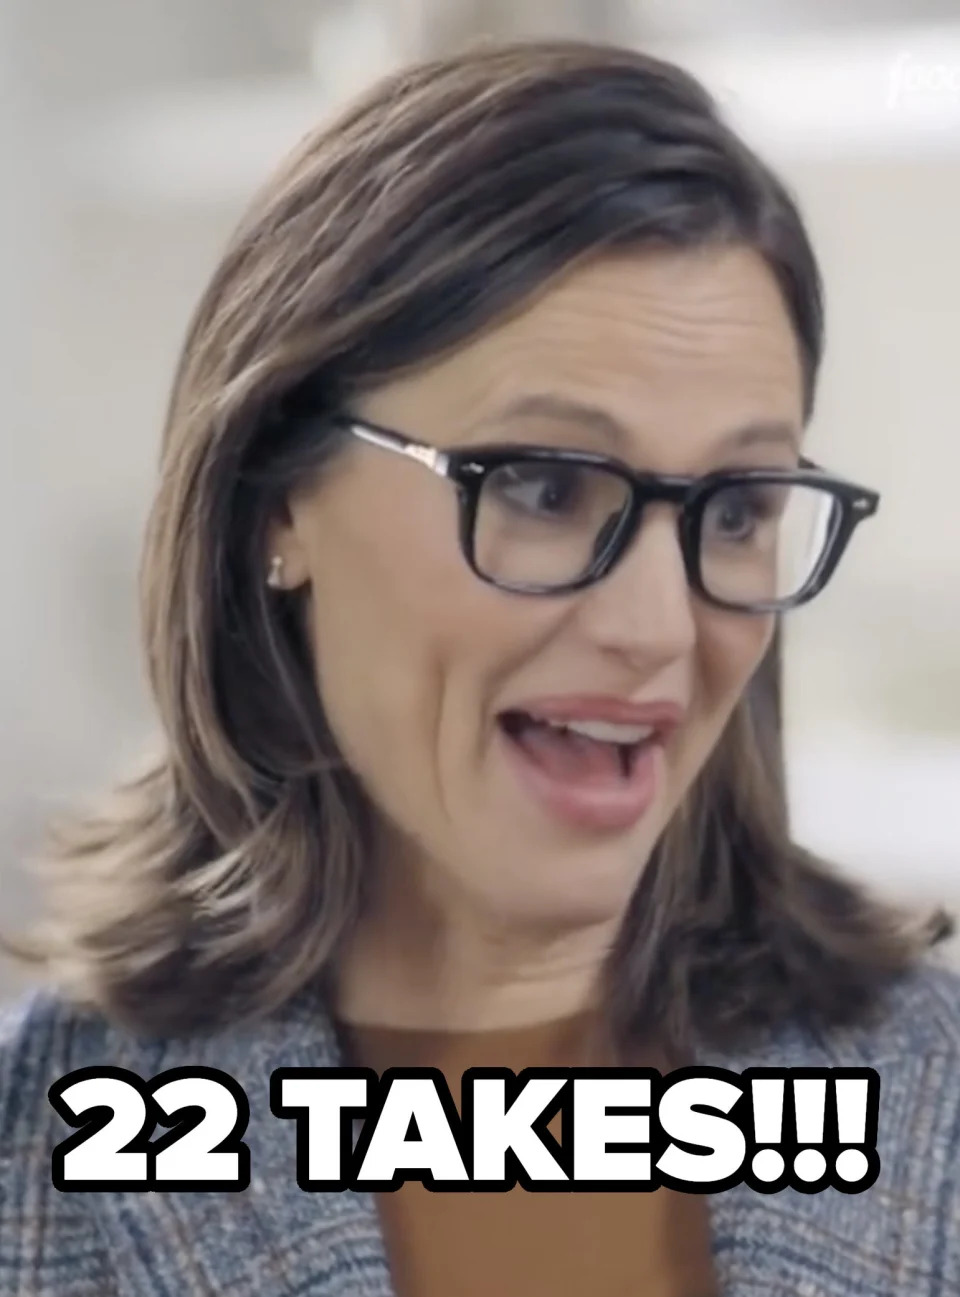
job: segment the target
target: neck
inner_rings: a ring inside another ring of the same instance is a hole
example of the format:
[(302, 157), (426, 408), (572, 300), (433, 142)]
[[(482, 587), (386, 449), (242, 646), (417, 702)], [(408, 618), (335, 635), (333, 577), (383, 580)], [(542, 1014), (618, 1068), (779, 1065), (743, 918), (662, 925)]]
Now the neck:
[(345, 950), (338, 969), (335, 1009), (346, 1023), (429, 1030), (492, 1030), (526, 1026), (570, 1016), (590, 1008), (597, 1000), (604, 965), (620, 921), (559, 932), (527, 929), (482, 912), (464, 900), (427, 898), (406, 871), (392, 870), (393, 885), (378, 888)]

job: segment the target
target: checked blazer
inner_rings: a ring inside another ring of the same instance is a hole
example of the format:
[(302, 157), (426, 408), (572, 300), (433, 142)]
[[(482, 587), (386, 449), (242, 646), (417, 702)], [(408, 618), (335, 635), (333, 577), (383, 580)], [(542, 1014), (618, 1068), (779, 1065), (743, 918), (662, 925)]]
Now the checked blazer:
[[(295, 1124), (269, 1112), (269, 1077), (276, 1067), (326, 1067), (340, 1062), (334, 1030), (318, 994), (308, 990), (268, 1019), (226, 1027), (202, 1038), (146, 1041), (122, 1033), (101, 1018), (42, 992), (20, 1005), (0, 1025), (0, 1297), (379, 1297), (392, 1297), (390, 1273), (373, 1200), (364, 1193), (304, 1192), (295, 1184)], [(892, 987), (877, 1019), (855, 1029), (813, 1032), (791, 1022), (735, 1057), (701, 1050), (696, 1061), (740, 1072), (750, 1066), (874, 1067), (880, 1075), (879, 1180), (864, 1193), (756, 1193), (742, 1186), (709, 1197), (714, 1261), (726, 1297), (960, 1297), (960, 977), (926, 963)], [(204, 1065), (228, 1072), (243, 1086), (250, 1103), (251, 1184), (244, 1192), (59, 1192), (50, 1181), (51, 1150), (70, 1132), (48, 1103), (47, 1090), (60, 1076), (79, 1067), (107, 1063), (129, 1069), (146, 1079), (178, 1065)]]

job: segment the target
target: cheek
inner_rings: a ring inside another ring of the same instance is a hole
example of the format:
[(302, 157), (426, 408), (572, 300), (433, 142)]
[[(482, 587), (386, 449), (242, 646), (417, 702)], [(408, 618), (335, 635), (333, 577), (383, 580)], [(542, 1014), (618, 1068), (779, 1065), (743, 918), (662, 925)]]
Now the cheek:
[(483, 741), (478, 724), (499, 681), (528, 650), (540, 619), (518, 617), (516, 604), (472, 575), (459, 550), (453, 502), (443, 495), (434, 509), (397, 510), (397, 502), (384, 499), (362, 516), (348, 507), (319, 513), (309, 538), (312, 591), (311, 620), (318, 685), (333, 732), (349, 764), (369, 785), (375, 799), (386, 803), (435, 801), (443, 770), (458, 764)]
[(746, 616), (710, 610), (704, 614), (698, 637), (698, 691), (703, 725), (717, 737), (763, 659), (772, 641), (775, 619), (769, 616)]
[(707, 609), (702, 613), (698, 626), (693, 710), (683, 738), (670, 759), (670, 786), (664, 811), (668, 816), (676, 809), (715, 748), (736, 705), (761, 662), (772, 639), (774, 619), (740, 616)]
[(438, 583), (414, 579), (396, 551), (382, 555), (367, 546), (352, 548), (341, 563), (319, 563), (312, 582), (311, 617), (317, 684), (330, 723), (347, 760), (361, 773), (366, 773), (377, 756), (392, 752), (395, 761), (399, 744), (408, 751), (434, 726), (442, 688), (443, 664), (454, 634), (455, 614)]

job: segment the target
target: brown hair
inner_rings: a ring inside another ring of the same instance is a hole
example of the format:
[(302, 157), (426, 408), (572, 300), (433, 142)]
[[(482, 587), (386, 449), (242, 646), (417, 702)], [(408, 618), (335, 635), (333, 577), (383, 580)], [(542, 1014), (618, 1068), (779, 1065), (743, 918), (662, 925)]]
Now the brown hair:
[[(57, 854), (48, 949), (52, 971), (76, 993), (134, 1028), (173, 1033), (273, 1009), (329, 968), (359, 911), (373, 808), (337, 751), (320, 706), (294, 600), (270, 602), (264, 591), (265, 527), (289, 486), (337, 450), (335, 438), (320, 433), (306, 446), (287, 442), (285, 411), (300, 400), (334, 410), (353, 393), (451, 347), (519, 308), (571, 266), (609, 247), (745, 242), (762, 253), (780, 284), (803, 355), (809, 416), (822, 346), (822, 307), (817, 265), (795, 205), (780, 183), (721, 121), (704, 89), (676, 67), (627, 50), (567, 41), (487, 47), (408, 69), (381, 82), (333, 125), (307, 138), (255, 200), (232, 240), (192, 320), (174, 387), (142, 570), (143, 619), (149, 672), (164, 731), (163, 754), (106, 809), (68, 830)], [(789, 840), (781, 762), (779, 647), (775, 645), (738, 706), (725, 734), (645, 871), (608, 972), (612, 1010), (620, 1029), (720, 1040), (794, 1013), (842, 1022), (865, 1012), (879, 988), (930, 940), (832, 874)]]

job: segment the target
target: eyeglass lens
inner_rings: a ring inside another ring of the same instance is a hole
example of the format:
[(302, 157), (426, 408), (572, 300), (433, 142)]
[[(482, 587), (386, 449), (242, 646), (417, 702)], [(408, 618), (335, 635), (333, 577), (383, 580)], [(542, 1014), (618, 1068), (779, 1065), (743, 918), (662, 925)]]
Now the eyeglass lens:
[[(486, 476), (479, 498), (474, 535), (474, 559), (479, 570), (495, 583), (548, 589), (564, 587), (582, 578), (616, 541), (630, 504), (631, 487), (623, 477), (605, 468), (552, 461), (515, 461), (496, 468)], [(801, 591), (819, 565), (832, 536), (839, 508), (833, 493), (815, 486), (743, 480), (731, 482), (710, 496), (703, 511), (699, 545), (699, 565), (704, 590), (726, 603), (747, 605), (790, 598)]]

